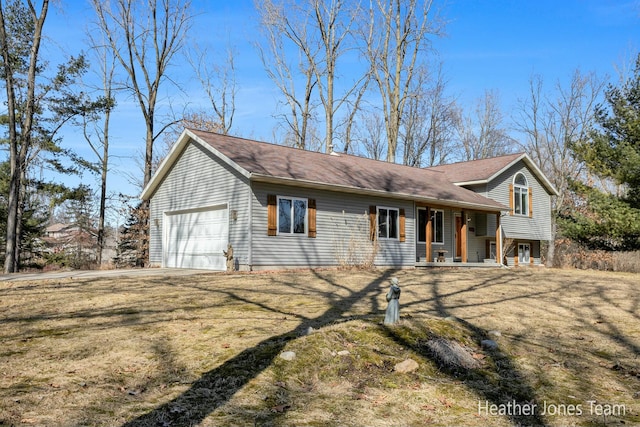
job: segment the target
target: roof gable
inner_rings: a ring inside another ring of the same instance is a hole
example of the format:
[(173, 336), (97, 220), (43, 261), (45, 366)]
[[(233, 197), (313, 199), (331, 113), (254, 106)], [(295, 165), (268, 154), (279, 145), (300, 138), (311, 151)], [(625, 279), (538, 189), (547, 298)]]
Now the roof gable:
[(208, 132), (186, 129), (141, 195), (148, 200), (190, 139), (201, 145), (246, 176), (255, 181), (286, 182), (293, 185), (337, 189), (347, 192), (360, 192), (375, 193), (386, 196), (433, 202), (454, 206), (466, 206), (489, 211), (497, 211), (507, 209), (499, 203), (453, 184), (442, 171), (416, 168), (344, 154), (326, 154)]
[(445, 173), (455, 184), (460, 185), (485, 184), (493, 180), (517, 162), (522, 160), (543, 184), (549, 194), (558, 196), (558, 192), (553, 185), (530, 157), (525, 153), (516, 153), (497, 157), (461, 162), (444, 165), (434, 166), (427, 169)]

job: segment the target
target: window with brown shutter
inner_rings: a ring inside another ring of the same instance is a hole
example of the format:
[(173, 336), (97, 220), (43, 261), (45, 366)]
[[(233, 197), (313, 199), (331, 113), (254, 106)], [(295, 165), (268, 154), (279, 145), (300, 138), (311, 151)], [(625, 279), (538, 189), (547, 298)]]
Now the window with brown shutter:
[(530, 218), (533, 217), (533, 206), (532, 189), (533, 188), (529, 187), (528, 192), (528, 197), (529, 211), (528, 213)]
[(316, 203), (315, 199), (308, 199), (308, 238), (316, 238)]
[(399, 241), (401, 242), (405, 242), (406, 240), (405, 225), (406, 220), (405, 219), (405, 209), (401, 208), (399, 210)]

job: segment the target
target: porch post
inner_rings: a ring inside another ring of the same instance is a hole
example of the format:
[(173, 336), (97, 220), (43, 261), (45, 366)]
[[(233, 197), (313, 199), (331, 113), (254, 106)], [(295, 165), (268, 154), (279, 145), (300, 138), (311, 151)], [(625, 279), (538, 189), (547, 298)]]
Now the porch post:
[(498, 264), (502, 264), (502, 256), (501, 252), (502, 248), (502, 238), (500, 224), (501, 213), (499, 211), (496, 215), (496, 261)]
[(467, 213), (463, 210), (461, 213), (462, 224), (461, 231), (461, 249), (462, 251), (461, 256), (461, 260), (463, 264), (467, 262), (467, 225)]
[(430, 207), (426, 207), (426, 220), (427, 218), (426, 225), (425, 235), (426, 245), (426, 262), (433, 262), (432, 245), (432, 228), (431, 211)]

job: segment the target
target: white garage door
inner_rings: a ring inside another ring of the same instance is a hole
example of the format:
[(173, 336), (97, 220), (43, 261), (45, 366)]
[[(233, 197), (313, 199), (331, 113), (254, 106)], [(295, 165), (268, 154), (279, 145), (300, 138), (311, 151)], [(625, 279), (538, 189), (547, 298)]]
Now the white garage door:
[(226, 260), (222, 251), (227, 249), (228, 237), (228, 210), (226, 205), (204, 210), (185, 211), (165, 214), (164, 239), (164, 267), (226, 270)]

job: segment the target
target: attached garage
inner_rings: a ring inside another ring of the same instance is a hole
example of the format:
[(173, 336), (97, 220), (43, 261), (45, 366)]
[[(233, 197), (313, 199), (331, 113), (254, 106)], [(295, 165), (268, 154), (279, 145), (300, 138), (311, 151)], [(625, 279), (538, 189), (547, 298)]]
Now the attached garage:
[(163, 234), (163, 267), (204, 269), (226, 271), (226, 259), (223, 253), (227, 248), (229, 237), (228, 207), (226, 204), (213, 207), (184, 211), (165, 212)]

